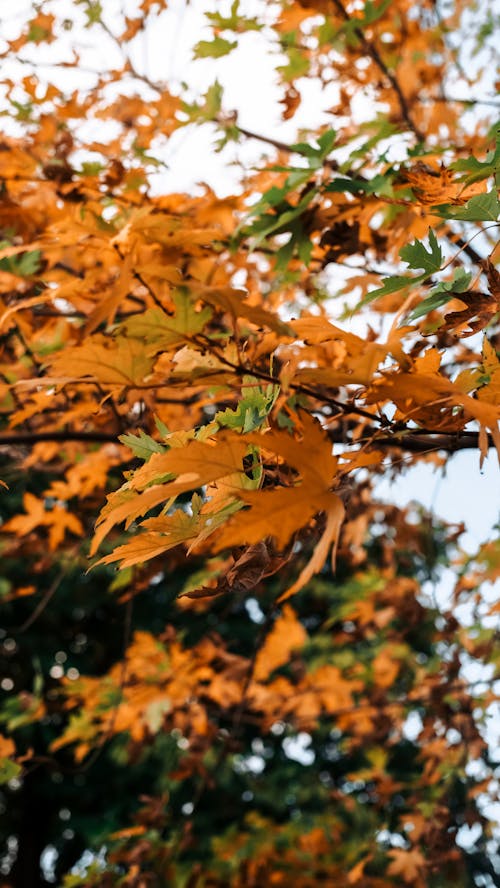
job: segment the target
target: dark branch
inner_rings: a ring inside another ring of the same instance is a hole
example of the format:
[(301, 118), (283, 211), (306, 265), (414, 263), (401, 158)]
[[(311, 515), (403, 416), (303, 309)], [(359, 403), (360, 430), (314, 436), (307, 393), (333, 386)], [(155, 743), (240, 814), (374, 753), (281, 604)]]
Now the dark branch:
[(247, 137), (261, 142), (277, 149), (278, 150), (287, 152), (300, 154), (302, 153), (291, 145), (276, 139), (262, 135), (237, 125), (238, 132)]
[[(366, 52), (372, 59), (391, 85), (398, 98), (402, 116), (408, 127), (415, 135), (419, 141), (425, 141), (424, 137), (413, 120), (411, 116), (408, 104), (398, 81), (392, 72), (388, 68), (381, 56), (378, 50), (365, 36), (362, 30), (358, 27), (354, 27), (353, 31)], [(331, 0), (333, 4), (346, 22), (353, 22), (349, 14), (340, 0)]]
[(474, 263), (478, 263), (483, 261), (483, 257), (468, 243), (458, 236), (452, 235), (447, 238), (450, 240), (464, 252)]
[(68, 430), (68, 431), (21, 432), (15, 433), (0, 433), (0, 446), (13, 445), (32, 445), (43, 442), (60, 442), (64, 443), (74, 441), (78, 442), (97, 443), (116, 443), (118, 439), (117, 433), (109, 433), (93, 431), (89, 432)]
[(435, 103), (448, 104), (455, 103), (473, 107), (478, 105), (495, 107), (496, 108), (500, 108), (500, 102), (493, 99), (461, 98), (452, 96), (430, 97), (419, 97), (418, 101), (422, 104), (430, 104)]
[[(376, 429), (366, 429), (363, 438), (354, 440), (348, 430), (339, 428), (328, 430), (329, 437), (332, 442), (349, 446), (356, 446), (370, 444), (375, 448), (395, 448), (418, 453), (441, 450), (453, 453), (462, 450), (477, 449), (479, 445), (479, 436), (477, 432), (442, 433), (424, 429), (414, 430), (406, 433), (380, 436), (380, 431)], [(69, 431), (56, 431), (5, 433), (0, 433), (0, 446), (19, 445), (31, 446), (43, 442), (118, 443), (118, 433)], [(488, 435), (488, 446), (493, 447), (494, 443), (490, 435)]]
[[(479, 445), (479, 433), (473, 432), (449, 433), (441, 433), (421, 429), (402, 434), (386, 435), (378, 438), (379, 432), (373, 428), (371, 436), (367, 430), (362, 439), (353, 440), (342, 428), (329, 430), (328, 434), (332, 442), (349, 446), (370, 443), (374, 449), (395, 447), (409, 452), (422, 453), (442, 450), (451, 453), (463, 450), (478, 449)], [(488, 447), (495, 447), (492, 436), (488, 435)]]

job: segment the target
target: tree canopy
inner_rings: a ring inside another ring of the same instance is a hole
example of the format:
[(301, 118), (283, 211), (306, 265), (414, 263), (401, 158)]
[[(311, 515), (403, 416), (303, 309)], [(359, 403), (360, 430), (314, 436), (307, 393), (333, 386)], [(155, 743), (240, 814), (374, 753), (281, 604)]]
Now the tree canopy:
[[(443, 888), (500, 885), (497, 823), (498, 765), (487, 731), (497, 709), (500, 546), (493, 534), (473, 553), (462, 547), (465, 524), (450, 524), (417, 504), (382, 500), (380, 481), (398, 485), (419, 464), (443, 474), (457, 452), (468, 451), (470, 473), (500, 458), (499, 210), (500, 138), (495, 72), (499, 26), (494, 0), (363, 0), (293, 0), (168, 3), (163, 0), (57, 3), (46, 0), (6, 19), (0, 50), (3, 65), (0, 152), (0, 418), (2, 657), (0, 724), (2, 887), (247, 888), (267, 885)], [(256, 78), (264, 59), (274, 68), (274, 132), (245, 127), (244, 109), (225, 99), (227, 77)], [(184, 14), (198, 21), (189, 68), (178, 77), (161, 46), (175, 53)], [(185, 140), (201, 149), (189, 190), (173, 187)], [(219, 154), (232, 185), (203, 182), (205, 145)], [(198, 64), (207, 79), (201, 90), (190, 76)], [(447, 578), (446, 603), (435, 593)]]

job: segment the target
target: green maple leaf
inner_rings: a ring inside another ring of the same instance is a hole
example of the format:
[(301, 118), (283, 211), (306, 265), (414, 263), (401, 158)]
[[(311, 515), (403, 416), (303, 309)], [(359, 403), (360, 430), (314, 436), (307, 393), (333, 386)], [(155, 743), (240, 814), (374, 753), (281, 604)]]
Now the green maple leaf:
[(417, 240), (401, 249), (400, 256), (412, 269), (423, 269), (427, 274), (431, 274), (439, 270), (443, 262), (443, 258), (442, 251), (432, 230), (430, 228), (428, 237), (430, 250), (427, 250), (424, 244)]

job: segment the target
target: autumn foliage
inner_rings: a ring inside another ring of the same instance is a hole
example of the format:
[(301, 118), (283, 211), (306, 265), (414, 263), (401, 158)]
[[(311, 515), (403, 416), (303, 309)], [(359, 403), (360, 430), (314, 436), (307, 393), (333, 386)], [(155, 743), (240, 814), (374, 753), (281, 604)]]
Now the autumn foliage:
[[(383, 479), (397, 485), (419, 464), (443, 473), (456, 452), (468, 450), (470, 473), (500, 458), (499, 210), (500, 140), (492, 75), (496, 44), (494, 3), (388, 0), (290, 0), (178, 4), (154, 0), (121, 4), (79, 0), (75, 4), (36, 3), (25, 20), (7, 21), (1, 44), (3, 125), (0, 140), (0, 477), (4, 679), (1, 684), (2, 886), (245, 888), (273, 885), (443, 888), (500, 885), (500, 862), (495, 843), (496, 761), (487, 730), (498, 699), (498, 604), (492, 591), (500, 573), (500, 548), (493, 537), (472, 554), (460, 546), (464, 525), (446, 523), (417, 505), (382, 501), (377, 489)], [(248, 44), (258, 62), (271, 52), (279, 99), (275, 114), (278, 134), (245, 128), (241, 109), (226, 105), (222, 80)], [(202, 91), (173, 77), (153, 77), (147, 42), (181, 24), (183, 15), (205, 27), (189, 53), (211, 76)], [(203, 159), (187, 192), (164, 186), (169, 145), (181, 154), (184, 139), (208, 138), (238, 181), (233, 193), (203, 183)], [(301, 124), (305, 101), (317, 104), (317, 125)]]

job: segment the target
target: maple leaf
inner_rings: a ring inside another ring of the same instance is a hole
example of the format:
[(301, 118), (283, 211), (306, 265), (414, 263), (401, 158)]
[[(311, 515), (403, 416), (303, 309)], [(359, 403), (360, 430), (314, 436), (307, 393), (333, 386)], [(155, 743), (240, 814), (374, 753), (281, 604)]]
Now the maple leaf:
[(190, 441), (182, 448), (172, 448), (167, 453), (153, 454), (148, 462), (136, 472), (130, 484), (133, 489), (142, 489), (165, 474), (178, 474), (178, 480), (172, 484), (183, 483), (179, 479), (184, 478), (191, 487), (197, 487), (233, 473), (243, 470), (243, 460), (248, 448), (247, 440), (235, 434), (221, 432), (215, 440), (208, 442), (196, 440)]
[(433, 231), (429, 229), (428, 240), (429, 238), (429, 250), (427, 250), (424, 244), (417, 240), (413, 243), (400, 250), (400, 255), (403, 260), (408, 263), (409, 267), (413, 269), (422, 269), (428, 274), (435, 272), (441, 267), (443, 260), (442, 250)]
[(97, 339), (84, 345), (65, 349), (63, 353), (55, 355), (49, 362), (52, 372), (61, 377), (67, 377), (71, 380), (90, 377), (105, 385), (122, 387), (127, 386), (142, 385), (152, 370), (153, 362), (140, 343), (133, 339), (118, 338), (110, 343)]
[(493, 319), (499, 310), (499, 304), (498, 300), (480, 292), (472, 291), (466, 291), (459, 294), (458, 298), (465, 305), (465, 309), (445, 313), (444, 323), (440, 326), (442, 330), (454, 329), (466, 324), (469, 327), (467, 331), (461, 333), (462, 337), (470, 336), (485, 328)]
[[(433, 425), (431, 414), (436, 406), (439, 412), (443, 411), (448, 422), (452, 422), (452, 409), (457, 406), (463, 409), (466, 419), (476, 419), (481, 425), (490, 429), (500, 458), (500, 409), (496, 406), (480, 402), (463, 393), (457, 385), (438, 372), (440, 357), (436, 351), (430, 349), (423, 358), (416, 362), (413, 372), (384, 373), (382, 380), (376, 380), (369, 396), (370, 401), (388, 397), (396, 403), (403, 414), (417, 418), (420, 414)], [(482, 450), (483, 458), (487, 454)]]
[(417, 161), (405, 171), (404, 177), (413, 188), (418, 199), (425, 204), (434, 204), (450, 202), (456, 198), (459, 203), (465, 202), (463, 198), (458, 197), (462, 189), (461, 185), (454, 179), (452, 171), (442, 166), (438, 168), (425, 163), (421, 161)]
[(22, 535), (29, 533), (36, 527), (44, 523), (46, 515), (44, 502), (27, 491), (23, 497), (23, 504), (25, 511), (25, 515), (17, 515), (12, 518), (4, 525), (4, 529), (12, 531), (17, 534)]
[(389, 853), (391, 860), (388, 869), (388, 875), (401, 876), (404, 882), (414, 885), (424, 885), (423, 877), (426, 869), (426, 861), (421, 852), (417, 849), (392, 849)]
[(205, 301), (228, 312), (235, 318), (244, 318), (257, 326), (267, 327), (284, 336), (291, 335), (290, 327), (279, 319), (275, 314), (258, 305), (253, 305), (247, 302), (247, 295), (246, 291), (231, 288), (211, 287), (204, 286), (195, 289), (194, 292)]
[(335, 564), (335, 555), (341, 527), (345, 514), (345, 508), (339, 497), (335, 496), (331, 499), (326, 509), (326, 522), (324, 531), (314, 549), (313, 555), (301, 572), (297, 580), (279, 597), (279, 602), (286, 600), (298, 592), (309, 582), (313, 575), (321, 570), (328, 556), (328, 553), (332, 547), (332, 569)]
[[(247, 451), (247, 444), (235, 435), (221, 433), (222, 437), (217, 444), (200, 441), (189, 441), (184, 448), (173, 448), (165, 453), (154, 453), (146, 464), (138, 470), (131, 481), (115, 495), (111, 495), (97, 522), (97, 528), (91, 548), (91, 554), (95, 553), (102, 540), (113, 526), (123, 521), (129, 523), (155, 506), (181, 494), (243, 469), (243, 459)], [(171, 476), (179, 473), (177, 479), (161, 484), (155, 483), (163, 476)]]
[(256, 682), (268, 679), (273, 671), (289, 661), (290, 653), (295, 650), (300, 650), (306, 642), (308, 637), (306, 631), (298, 619), (296, 613), (289, 605), (285, 605), (280, 616), (275, 621), (272, 629), (267, 636), (257, 656), (253, 673), (253, 677)]
[(44, 502), (28, 492), (23, 496), (23, 503), (26, 513), (25, 515), (17, 515), (12, 518), (4, 525), (4, 529), (15, 533), (21, 536), (28, 534), (38, 526), (46, 526), (49, 531), (49, 548), (55, 551), (64, 538), (66, 530), (78, 536), (83, 536), (84, 529), (79, 518), (60, 505), (56, 505), (47, 510)]
[(338, 496), (330, 491), (337, 468), (337, 461), (331, 452), (331, 445), (318, 424), (309, 417), (304, 417), (304, 434), (307, 441), (307, 451), (303, 450), (287, 433), (271, 432), (263, 436), (249, 434), (246, 439), (284, 458), (302, 474), (302, 484), (296, 487), (281, 488), (269, 491), (238, 491), (238, 499), (250, 507), (232, 517), (217, 535), (217, 548), (222, 548), (248, 543), (252, 544), (269, 536), (276, 540), (277, 548), (284, 548), (295, 532), (305, 525), (307, 521), (320, 511), (327, 512), (326, 527), (310, 561), (296, 582), (283, 596), (283, 600), (298, 591), (323, 565), (332, 543), (336, 543), (345, 508)]
[(192, 549), (208, 536), (216, 531), (221, 521), (225, 521), (226, 513), (220, 515), (220, 521), (215, 517), (209, 514), (203, 515), (198, 511), (191, 515), (181, 509), (177, 509), (173, 514), (160, 516), (143, 521), (141, 525), (145, 532), (135, 536), (128, 542), (115, 548), (113, 552), (101, 559), (98, 563), (108, 564), (120, 560), (122, 568), (142, 563), (163, 553), (180, 544), (189, 542)]
[(112, 553), (99, 560), (97, 564), (109, 564), (119, 560), (123, 569), (137, 564), (141, 564), (164, 553), (180, 542), (190, 539), (190, 533), (169, 536), (155, 532), (147, 532), (136, 536), (126, 544), (116, 547)]
[(261, 579), (268, 574), (268, 570), (271, 560), (268, 548), (265, 542), (262, 541), (247, 548), (235, 561), (233, 565), (224, 577), (224, 581), (231, 591), (240, 592), (245, 592), (255, 588)]
[(55, 506), (46, 516), (45, 523), (49, 528), (49, 546), (51, 550), (56, 550), (64, 538), (66, 530), (77, 536), (84, 536), (84, 529), (82, 523), (78, 517), (61, 506)]
[(7, 738), (0, 734), (0, 758), (6, 758), (11, 756), (15, 754), (15, 745), (12, 739)]
[(120, 522), (125, 521), (127, 526), (138, 517), (143, 515), (156, 506), (168, 500), (169, 494), (165, 492), (164, 485), (155, 485), (139, 495), (128, 488), (123, 488), (107, 497), (107, 502), (101, 511), (96, 523), (96, 531), (93, 538), (90, 550), (90, 555), (94, 555), (105, 536), (109, 533), (110, 529)]
[(86, 326), (88, 333), (94, 332), (104, 320), (110, 325), (114, 319), (119, 308), (127, 297), (130, 287), (130, 280), (132, 272), (133, 262), (133, 256), (129, 253), (120, 264), (118, 274), (114, 281), (110, 284), (108, 294), (102, 298), (89, 316)]
[(313, 490), (321, 490), (328, 489), (332, 486), (337, 470), (338, 462), (332, 451), (330, 440), (316, 420), (308, 414), (302, 414), (301, 419), (303, 440), (299, 443), (286, 432), (268, 432), (263, 435), (253, 434), (246, 435), (246, 440), (272, 453), (279, 455), (300, 472), (305, 482), (311, 485)]
[(258, 542), (269, 535), (274, 538), (279, 549), (283, 548), (297, 530), (304, 526), (313, 515), (330, 505), (331, 500), (326, 494), (315, 501), (311, 501), (309, 489), (304, 485), (294, 488), (285, 488), (267, 491), (240, 491), (239, 497), (249, 508), (233, 517), (217, 536), (217, 545), (218, 549)]
[(122, 326), (129, 336), (143, 340), (153, 347), (147, 350), (147, 354), (153, 354), (158, 351), (181, 343), (190, 337), (201, 332), (212, 316), (211, 310), (207, 307), (197, 312), (192, 301), (187, 293), (181, 290), (173, 295), (175, 310), (174, 315), (168, 315), (159, 307), (149, 309), (142, 313), (135, 315)]

